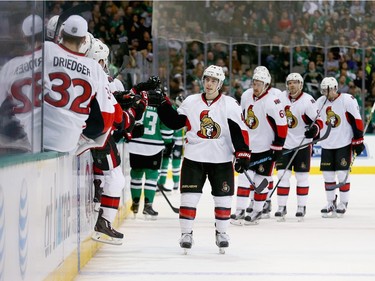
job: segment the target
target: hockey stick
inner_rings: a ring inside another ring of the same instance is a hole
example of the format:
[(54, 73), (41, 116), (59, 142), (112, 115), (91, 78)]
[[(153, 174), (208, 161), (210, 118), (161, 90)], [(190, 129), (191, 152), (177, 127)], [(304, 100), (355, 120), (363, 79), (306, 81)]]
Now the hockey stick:
[(338, 183), (338, 184), (330, 186), (327, 187), (327, 190), (330, 191), (337, 189), (335, 188), (340, 188), (344, 185), (345, 185), (350, 173), (355, 159), (357, 155), (354, 151), (353, 157), (350, 164), (349, 168), (343, 181)]
[(369, 118), (366, 123), (364, 130), (363, 134), (364, 133), (365, 134), (370, 123), (372, 119), (373, 114), (375, 110), (375, 101), (374, 103), (371, 110)]
[(170, 206), (174, 213), (179, 213), (179, 208), (174, 207), (171, 203), (167, 196), (162, 188), (159, 188), (160, 191), (163, 196), (167, 202), (169, 206)]
[(256, 185), (254, 181), (252, 181), (252, 180), (248, 173), (247, 174), (247, 170), (244, 170), (244, 173), (247, 179), (249, 180), (250, 184), (254, 186), (254, 188), (255, 192), (259, 194), (260, 193), (267, 187), (269, 183), (267, 179), (265, 177), (262, 181), (259, 185), (259, 186), (256, 187)]
[[(282, 155), (286, 155), (296, 150), (300, 150), (301, 149), (317, 143), (327, 138), (328, 137), (331, 130), (331, 124), (327, 124), (327, 129), (324, 135), (320, 138), (314, 140), (310, 142), (304, 144), (300, 146), (298, 146), (284, 152), (283, 153)], [(269, 156), (266, 157), (255, 161), (254, 161), (250, 163), (249, 167), (252, 167), (265, 162), (272, 160), (273, 159)]]
[(124, 52), (123, 57), (123, 61), (121, 66), (118, 70), (113, 76), (112, 79), (115, 79), (126, 67), (128, 65), (130, 56), (129, 51), (128, 43), (125, 41), (120, 44), (120, 49), (121, 47), (122, 52)]
[(63, 12), (59, 17), (57, 22), (54, 37), (54, 42), (56, 42), (60, 29), (61, 25), (72, 15), (75, 15), (80, 14), (84, 12), (92, 10), (91, 9), (91, 4), (87, 3), (83, 3), (72, 7)]
[[(301, 148), (297, 148), (299, 149), (295, 149), (293, 154), (286, 166), (283, 173), (279, 179), (278, 180), (275, 186), (271, 192), (269, 196), (270, 199), (278, 187), (281, 181), (285, 175), (289, 168), (293, 162), (296, 156)], [(307, 130), (309, 130), (315, 123), (319, 116), (325, 105), (328, 100), (328, 94), (323, 104), (319, 110), (315, 118), (310, 125), (309, 125)], [(297, 147), (301, 147), (306, 138), (306, 136), (304, 136), (300, 143), (301, 144)], [(328, 123), (327, 132), (330, 127), (330, 123)]]

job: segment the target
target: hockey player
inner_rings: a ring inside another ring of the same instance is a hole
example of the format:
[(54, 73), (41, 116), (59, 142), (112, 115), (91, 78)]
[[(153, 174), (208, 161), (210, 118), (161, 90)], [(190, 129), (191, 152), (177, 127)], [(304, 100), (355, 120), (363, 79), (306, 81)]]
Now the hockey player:
[(233, 98), (220, 94), (219, 90), (223, 84), (225, 77), (222, 67), (212, 65), (205, 69), (202, 79), (204, 90), (202, 94), (191, 95), (187, 97), (176, 111), (165, 97), (158, 108), (158, 113), (162, 121), (170, 128), (177, 129), (187, 126), (184, 160), (182, 164), (180, 189), (181, 193), (180, 209), (179, 213), (181, 232), (180, 246), (185, 249), (191, 249), (193, 242), (193, 226), (197, 210), (197, 206), (201, 196), (203, 187), (207, 177), (211, 185), (211, 193), (214, 199), (215, 227), (216, 244), (222, 253), (224, 248), (229, 247), (229, 237), (227, 233), (229, 223), (232, 198), (234, 191), (234, 182), (233, 159), (235, 158), (234, 169), (241, 174), (248, 166), (250, 161), (249, 138), (240, 107)]
[[(255, 198), (254, 186), (251, 185), (245, 175), (241, 174), (238, 177), (238, 182), (237, 193), (236, 212), (231, 215), (231, 223), (235, 225), (242, 225), (247, 212), (248, 213), (252, 213), (254, 204), (254, 196)], [(263, 207), (261, 217), (264, 218), (268, 218), (271, 211), (271, 204), (270, 195), (273, 189), (273, 182), (272, 173), (265, 178), (268, 180), (268, 188), (264, 190), (267, 194)], [(249, 104), (249, 100), (253, 100), (254, 93), (254, 89), (250, 88), (243, 93), (244, 99), (241, 99), (241, 104), (242, 110), (246, 113), (248, 110)], [(280, 90), (269, 85), (265, 92), (269, 93), (277, 99), (279, 97), (279, 102), (283, 104), (282, 95)], [(267, 68), (263, 66), (257, 66), (254, 70), (254, 76), (259, 73), (263, 75), (267, 75), (271, 80), (269, 72)], [(247, 120), (251, 123), (253, 119), (254, 113), (251, 109), (248, 113), (249, 114)], [(247, 127), (249, 134), (252, 139), (253, 129), (249, 128), (252, 126), (250, 123), (250, 127)], [(262, 181), (258, 178), (258, 184)], [(257, 195), (257, 201), (259, 201), (259, 195)], [(265, 126), (269, 130), (269, 126)], [(257, 95), (260, 95), (258, 90)], [(250, 198), (250, 205), (249, 202), (249, 196)]]
[[(266, 178), (270, 183), (275, 162), (282, 154), (282, 150), (287, 133), (287, 127), (285, 114), (280, 97), (271, 89), (271, 77), (268, 70), (262, 69), (254, 73), (252, 95), (248, 89), (243, 95), (241, 101), (241, 106), (245, 113), (245, 123), (249, 129), (250, 141), (250, 148), (252, 152), (251, 160), (254, 161), (270, 156), (273, 160), (250, 167), (255, 184), (260, 184)], [(263, 207), (268, 195), (268, 188), (260, 193), (254, 193), (254, 203), (249, 214), (245, 216), (245, 225), (256, 224), (258, 219), (260, 219), (263, 211)]]
[[(43, 140), (44, 148), (61, 152), (75, 152), (81, 138), (83, 144), (93, 143), (94, 148), (103, 146), (113, 124), (114, 116), (113, 96), (107, 86), (108, 82), (107, 75), (97, 62), (80, 54), (79, 49), (85, 38), (87, 31), (87, 21), (77, 15), (73, 15), (66, 20), (62, 32), (62, 42), (57, 45), (52, 42), (44, 42), (44, 105)], [(89, 144), (85, 149), (90, 148)], [(80, 152), (85, 151), (81, 148)]]
[(22, 32), (24, 36), (25, 44), (28, 48), (24, 55), (12, 58), (2, 68), (0, 74), (0, 86), (2, 90), (0, 96), (0, 153), (5, 154), (10, 153), (41, 152), (41, 126), (42, 122), (41, 115), (42, 94), (41, 79), (42, 54), (43, 30), (43, 22), (41, 17), (37, 15), (29, 15), (23, 21), (22, 26)]
[[(161, 165), (163, 149), (167, 144), (172, 143), (173, 131), (165, 126), (160, 120), (155, 107), (147, 106), (142, 118), (140, 121), (144, 127), (144, 134), (139, 138), (132, 138), (129, 143), (129, 149), (130, 165), (131, 169), (130, 173), (131, 179), (131, 188), (132, 204), (131, 209), (136, 217), (137, 212), (138, 213), (143, 186), (144, 187), (144, 204), (143, 213), (147, 219), (156, 220), (159, 213), (153, 209), (153, 203), (157, 186), (157, 182), (159, 175), (159, 170)], [(145, 181), (143, 185), (143, 177), (145, 177)], [(156, 91), (161, 91), (161, 89), (157, 89)], [(150, 90), (150, 94), (154, 94)]]
[[(323, 173), (325, 184), (326, 195), (328, 203), (321, 211), (323, 217), (334, 217), (337, 215), (341, 216), (346, 212), (349, 200), (350, 180), (347, 176), (350, 171), (350, 165), (352, 158), (352, 154), (359, 156), (364, 149), (363, 139), (364, 129), (357, 101), (352, 95), (338, 92), (338, 84), (335, 78), (331, 77), (325, 77), (320, 84), (322, 96), (317, 101), (318, 108), (322, 105), (321, 117), (324, 122), (323, 134), (326, 129), (329, 122), (332, 127), (329, 137), (321, 142), (322, 151), (320, 169)], [(339, 188), (340, 202), (336, 206), (336, 190), (329, 188), (336, 184), (336, 180), (345, 183)], [(324, 105), (325, 98), (329, 99)]]
[[(298, 73), (290, 73), (286, 79), (286, 89), (283, 93), (285, 96), (285, 111), (288, 128), (288, 132), (284, 147), (285, 152), (296, 147), (311, 141), (314, 138), (318, 136), (320, 131), (323, 126), (323, 121), (317, 115), (319, 111), (316, 105), (315, 99), (310, 95), (302, 91), (303, 87), (303, 77)], [(300, 150), (294, 156), (294, 153), (285, 153), (276, 163), (276, 168), (278, 171), (279, 184), (277, 188), (278, 209), (274, 217), (284, 218), (287, 212), (286, 207), (290, 189), (290, 180), (293, 170), (295, 174), (296, 181), (297, 207), (296, 217), (303, 218), (306, 212), (306, 204), (309, 191), (309, 185), (308, 174), (310, 170), (310, 165), (312, 150), (312, 145)]]
[[(123, 234), (112, 228), (111, 224), (114, 220), (118, 209), (122, 190), (125, 184), (125, 179), (122, 171), (120, 155), (112, 133), (108, 137), (104, 147), (100, 148), (91, 149), (91, 153), (93, 158), (95, 195), (94, 201), (98, 202), (100, 206), (98, 209), (99, 213), (92, 238), (93, 240), (117, 245), (122, 244)], [(145, 90), (155, 88), (158, 84), (158, 79), (151, 77), (150, 81), (140, 83), (131, 90), (132, 94), (136, 95), (137, 102), (131, 102), (125, 105), (118, 103), (116, 99), (111, 99), (114, 101), (115, 113), (115, 119), (112, 129), (123, 130), (129, 133), (132, 131), (135, 121), (140, 120), (147, 105), (147, 96)], [(105, 72), (108, 70), (108, 64), (109, 48), (103, 43), (99, 39), (93, 38), (90, 45), (90, 49), (86, 51), (86, 56), (93, 59), (99, 63)], [(109, 87), (112, 94), (116, 94), (116, 97), (119, 98), (119, 93), (125, 93), (121, 81), (108, 76)], [(108, 235), (111, 239), (105, 239), (102, 234)], [(124, 97), (118, 99), (122, 102)]]
[[(174, 130), (173, 135), (173, 142), (167, 145), (163, 153), (163, 157), (160, 171), (160, 175), (158, 181), (158, 188), (167, 191), (172, 191), (164, 186), (166, 182), (169, 165), (171, 163), (172, 170), (173, 190), (177, 190), (179, 188), (180, 178), (180, 172), (181, 164), (183, 156), (183, 147), (185, 132), (185, 128), (180, 128), (182, 129)], [(181, 94), (171, 100), (174, 108), (177, 109), (182, 102), (184, 98)]]

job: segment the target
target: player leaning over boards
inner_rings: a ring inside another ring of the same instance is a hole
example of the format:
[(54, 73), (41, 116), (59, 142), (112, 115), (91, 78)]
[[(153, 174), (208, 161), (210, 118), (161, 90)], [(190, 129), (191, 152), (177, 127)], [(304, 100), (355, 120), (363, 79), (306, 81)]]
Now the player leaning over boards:
[[(106, 74), (98, 63), (80, 53), (79, 50), (86, 37), (87, 31), (87, 23), (85, 19), (77, 15), (72, 15), (65, 22), (61, 34), (61, 43), (44, 42), (44, 71), (43, 134), (44, 149), (62, 152), (75, 152), (80, 140), (84, 143), (97, 143), (103, 145), (111, 129), (114, 118), (114, 108), (111, 94), (107, 87), (108, 79)], [(88, 123), (89, 116), (99, 121)]]
[[(99, 213), (92, 237), (95, 241), (118, 245), (123, 242), (123, 234), (112, 228), (111, 224), (114, 220), (119, 206), (122, 189), (125, 187), (125, 178), (122, 172), (121, 163), (121, 159), (113, 134), (110, 133), (104, 147), (91, 149), (91, 153), (93, 160), (95, 194), (95, 198), (100, 206), (96, 209)], [(141, 90), (146, 84), (150, 88), (156, 87), (157, 83), (142, 82), (137, 85), (130, 91), (124, 91), (121, 81), (108, 76), (108, 85), (111, 93), (116, 95), (120, 102), (113, 98), (115, 110), (115, 118), (113, 126), (113, 130), (117, 130), (131, 132), (134, 126), (135, 121), (141, 119), (147, 104), (147, 94)], [(91, 58), (98, 62), (107, 73), (109, 48), (98, 39), (94, 38), (86, 54), (86, 56)], [(127, 97), (128, 103), (123, 104), (124, 95)], [(109, 237), (102, 237), (104, 233)]]
[(323, 126), (323, 121), (318, 117), (319, 109), (316, 105), (315, 99), (310, 95), (302, 91), (304, 82), (302, 76), (298, 73), (290, 73), (286, 79), (286, 91), (283, 92), (284, 98), (286, 116), (288, 127), (288, 132), (284, 146), (285, 153), (276, 163), (276, 167), (279, 179), (277, 189), (278, 209), (274, 216), (283, 219), (287, 212), (286, 206), (290, 190), (290, 179), (292, 175), (292, 169), (295, 173), (297, 201), (297, 210), (295, 215), (301, 220), (305, 216), (307, 199), (309, 191), (309, 175), (312, 149), (311, 145), (292, 153), (287, 153), (287, 151), (294, 148), (309, 142), (319, 135), (320, 130)]
[[(322, 96), (317, 101), (317, 107), (320, 108), (323, 104), (326, 98), (328, 99), (321, 111), (321, 117), (324, 122), (322, 133), (326, 130), (328, 122), (332, 127), (329, 137), (321, 142), (322, 151), (320, 169), (323, 173), (325, 184), (326, 195), (328, 203), (321, 211), (323, 217), (334, 217), (337, 215), (341, 216), (345, 213), (348, 205), (350, 186), (349, 174), (350, 165), (354, 152), (354, 156), (359, 155), (364, 149), (363, 139), (364, 129), (357, 101), (353, 96), (345, 93), (338, 93), (338, 84), (335, 78), (331, 77), (325, 77), (320, 84)], [(340, 183), (343, 182), (343, 185), (339, 187), (340, 203), (336, 206), (336, 188), (331, 189), (336, 183), (336, 178)]]
[(214, 203), (216, 244), (221, 250), (229, 246), (229, 237), (227, 233), (230, 217), (232, 198), (234, 191), (234, 180), (233, 159), (235, 155), (236, 160), (234, 168), (237, 172), (241, 173), (248, 167), (250, 159), (249, 140), (240, 107), (234, 99), (219, 93), (225, 77), (223, 70), (218, 66), (212, 65), (205, 69), (202, 79), (204, 90), (202, 94), (188, 96), (176, 111), (166, 97), (162, 100), (158, 110), (158, 114), (163, 122), (172, 129), (177, 129), (187, 126), (185, 150), (184, 158), (181, 169), (181, 179), (180, 188), (181, 192), (180, 211), (179, 215), (181, 231), (180, 247), (189, 250), (192, 246), (193, 225), (196, 215), (197, 208), (206, 178), (210, 181)]

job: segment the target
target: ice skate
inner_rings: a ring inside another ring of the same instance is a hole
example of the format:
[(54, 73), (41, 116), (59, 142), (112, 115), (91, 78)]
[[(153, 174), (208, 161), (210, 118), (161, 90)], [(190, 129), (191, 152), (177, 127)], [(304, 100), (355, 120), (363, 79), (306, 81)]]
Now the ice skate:
[(134, 217), (135, 220), (137, 214), (139, 210), (139, 203), (137, 203), (133, 202), (130, 208), (130, 209), (133, 213)]
[(244, 223), (246, 225), (257, 225), (259, 222), (260, 217), (261, 219), (262, 211), (258, 212), (256, 212), (254, 211), (249, 214), (250, 215), (245, 216)]
[(243, 221), (245, 217), (245, 210), (237, 209), (235, 213), (230, 216), (231, 220), (230, 223), (234, 225), (241, 226), (243, 225)]
[(173, 190), (178, 190), (179, 188), (179, 183), (174, 183)]
[(285, 220), (285, 216), (287, 213), (287, 211), (286, 206), (279, 206), (277, 211), (275, 213), (275, 217), (276, 217), (278, 222), (284, 222)]
[(193, 243), (193, 239), (192, 234), (193, 236), (192, 232), (190, 233), (183, 233), (181, 234), (181, 238), (179, 242), (180, 246), (184, 251), (185, 256), (191, 248)]
[(217, 231), (216, 232), (216, 244), (219, 248), (219, 253), (221, 254), (225, 254), (225, 249), (229, 247), (229, 235), (225, 233), (221, 233)]
[(96, 241), (98, 242), (110, 244), (115, 245), (121, 245), (123, 242), (124, 235), (121, 233), (112, 228), (111, 224), (109, 221), (102, 217), (103, 211), (101, 208), (99, 211), (99, 215), (95, 226), (94, 229), (95, 230), (91, 238)]
[(266, 200), (263, 207), (262, 214), (261, 218), (264, 219), (268, 219), (270, 218), (270, 214), (272, 206), (271, 204), (271, 200)]
[(337, 213), (336, 210), (337, 210), (336, 206), (336, 202), (334, 201), (330, 201), (322, 210), (321, 208), (321, 213), (323, 218), (335, 218), (337, 217)]
[(298, 221), (302, 222), (304, 219), (304, 218), (306, 211), (306, 206), (298, 206), (297, 208), (296, 215), (297, 219), (298, 217)]
[(336, 210), (337, 216), (338, 217), (340, 218), (344, 216), (345, 213), (347, 208), (348, 202), (340, 202), (338, 205)]
[(154, 211), (152, 207), (152, 203), (145, 203), (145, 205), (143, 211), (144, 216), (145, 214), (145, 219), (148, 220), (156, 220), (158, 215), (158, 212)]
[(94, 210), (95, 212), (99, 212), (101, 204), (101, 197), (103, 192), (103, 188), (100, 186), (102, 182), (100, 179), (95, 179), (94, 182), (94, 196), (93, 200), (94, 204)]
[(255, 201), (251, 200), (249, 205), (247, 209), (246, 207), (246, 213), (252, 213), (253, 209), (254, 202)]

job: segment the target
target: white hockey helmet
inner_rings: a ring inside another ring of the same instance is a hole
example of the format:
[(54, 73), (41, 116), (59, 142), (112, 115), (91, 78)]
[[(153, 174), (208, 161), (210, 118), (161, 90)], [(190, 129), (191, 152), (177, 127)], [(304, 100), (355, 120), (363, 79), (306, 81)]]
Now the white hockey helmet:
[(23, 34), (25, 37), (29, 37), (37, 34), (43, 31), (43, 22), (42, 18), (38, 15), (31, 14), (24, 19), (22, 25), (22, 30)]
[(330, 93), (328, 92), (333, 89), (336, 93), (338, 89), (338, 84), (337, 80), (333, 77), (327, 77), (323, 79), (320, 85), (321, 93), (322, 95), (326, 95)]
[(56, 15), (52, 17), (51, 17), (48, 22), (46, 26), (46, 35), (47, 39), (52, 40), (50, 41), (54, 40), (54, 38), (58, 21), (59, 17), (60, 16)]
[(304, 81), (302, 77), (299, 73), (291, 73), (287, 76), (286, 81), (286, 88), (289, 92), (288, 82), (291, 81), (298, 81), (300, 82), (300, 86), (299, 91), (302, 90)]
[(206, 76), (215, 78), (219, 80), (218, 86), (217, 90), (219, 90), (222, 86), (225, 79), (225, 75), (222, 67), (214, 65), (211, 65), (205, 69), (202, 78), (202, 84), (203, 82), (203, 81)]
[(268, 84), (268, 86), (271, 82), (271, 77), (269, 72), (267, 71), (269, 70), (258, 70), (253, 76), (253, 80), (254, 80), (262, 81), (265, 85)]
[(91, 48), (86, 52), (86, 56), (93, 59), (98, 62), (101, 60), (105, 61), (104, 62), (103, 70), (104, 69), (106, 69), (108, 65), (108, 62), (109, 50), (108, 46), (98, 39), (97, 38), (93, 38)]
[(94, 37), (91, 33), (87, 32), (87, 34), (86, 34), (84, 43), (80, 46), (79, 50), (79, 54), (80, 53), (86, 54), (87, 53), (89, 49), (91, 49), (94, 38)]
[(253, 72), (254, 74), (258, 72), (259, 71), (264, 71), (269, 73), (269, 70), (264, 66), (257, 66), (254, 70)]

